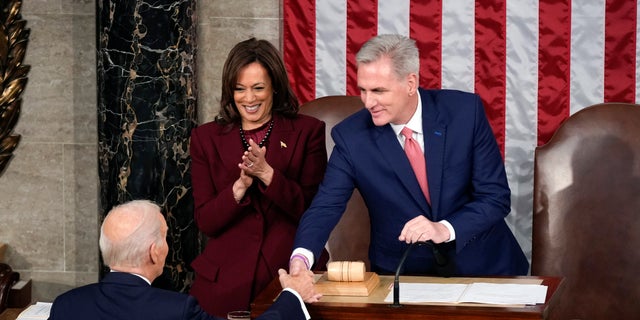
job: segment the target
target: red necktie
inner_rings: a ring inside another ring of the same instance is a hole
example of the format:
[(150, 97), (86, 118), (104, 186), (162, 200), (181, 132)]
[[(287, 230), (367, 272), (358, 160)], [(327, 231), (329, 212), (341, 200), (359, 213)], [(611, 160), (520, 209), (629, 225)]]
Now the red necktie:
[(419, 146), (418, 142), (413, 139), (412, 135), (413, 131), (407, 127), (404, 127), (400, 133), (405, 136), (405, 142), (404, 149), (416, 176), (420, 186), (426, 199), (429, 204), (430, 202), (430, 198), (428, 186), (425, 157)]

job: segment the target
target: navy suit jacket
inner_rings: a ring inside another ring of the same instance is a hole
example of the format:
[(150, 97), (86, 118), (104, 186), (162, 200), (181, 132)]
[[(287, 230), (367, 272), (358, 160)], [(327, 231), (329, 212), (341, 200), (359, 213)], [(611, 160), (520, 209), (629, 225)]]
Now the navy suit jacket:
[[(61, 295), (54, 300), (50, 314), (49, 320), (74, 320), (97, 319), (113, 320), (120, 319), (136, 320), (191, 319), (221, 319), (209, 315), (200, 308), (195, 298), (182, 293), (160, 289), (151, 286), (141, 278), (133, 274), (118, 272), (112, 272), (107, 274), (101, 282), (73, 289)], [(295, 295), (284, 290), (279, 297), (269, 309), (257, 319), (306, 319), (300, 305), (299, 301)]]
[[(371, 221), (371, 237), (369, 256), (374, 271), (394, 272), (407, 245), (397, 239), (406, 222), (419, 215), (423, 215), (433, 221), (448, 220), (456, 231), (456, 240), (439, 246), (441, 251), (455, 263), (455, 275), (523, 275), (528, 273), (528, 261), (503, 218), (510, 212), (510, 193), (502, 157), (478, 95), (452, 90), (428, 90), (420, 89), (425, 150), (431, 205), (424, 197), (403, 149), (390, 125), (375, 126), (367, 109), (360, 110), (334, 127), (331, 134), (335, 143), (322, 184), (310, 208), (305, 212), (298, 229), (294, 246), (309, 249), (317, 256), (343, 213), (354, 188), (358, 188), (368, 208)], [(405, 273), (435, 274), (433, 254), (430, 248), (423, 246), (413, 249), (405, 265)]]

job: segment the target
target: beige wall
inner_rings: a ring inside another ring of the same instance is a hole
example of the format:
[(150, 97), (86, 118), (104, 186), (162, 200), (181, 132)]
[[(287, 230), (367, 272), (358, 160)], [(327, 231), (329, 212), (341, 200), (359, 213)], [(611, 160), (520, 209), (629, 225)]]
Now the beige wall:
[[(35, 300), (50, 301), (63, 291), (98, 280), (97, 218), (98, 204), (95, 45), (95, 0), (28, 0), (23, 2), (22, 16), (31, 32), (24, 63), (31, 66), (27, 87), (23, 94), (22, 113), (15, 131), (22, 139), (8, 168), (0, 179), (0, 241), (8, 244), (5, 260), (25, 278), (34, 279), (33, 295)], [(236, 42), (254, 36), (280, 44), (280, 0), (198, 0), (198, 27), (199, 47), (198, 51), (199, 121), (210, 121), (218, 110), (221, 68), (227, 53)]]
[(6, 262), (21, 273), (21, 279), (34, 279), (33, 298), (48, 300), (55, 293), (97, 279), (97, 182), (96, 152), (97, 138), (96, 125), (95, 18), (93, 1), (63, 1), (23, 0), (22, 16), (31, 32), (24, 63), (31, 66), (21, 108), (21, 115), (14, 132), (23, 137), (14, 154), (14, 158), (0, 180), (0, 242), (7, 242)]

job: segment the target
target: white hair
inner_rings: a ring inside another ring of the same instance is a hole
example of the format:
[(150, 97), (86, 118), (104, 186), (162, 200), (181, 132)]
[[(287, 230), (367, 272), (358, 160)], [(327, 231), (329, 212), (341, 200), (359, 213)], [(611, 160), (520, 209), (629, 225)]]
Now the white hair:
[[(132, 267), (139, 267), (144, 264), (148, 256), (148, 250), (153, 243), (160, 247), (165, 240), (162, 230), (162, 220), (157, 215), (160, 211), (160, 207), (156, 204), (147, 200), (134, 200), (114, 207), (105, 218), (105, 222), (113, 213), (135, 216), (134, 222), (126, 237), (119, 239), (110, 239), (104, 232), (105, 223), (102, 224), (100, 234), (99, 244), (103, 259), (105, 264), (109, 266), (118, 265), (124, 265)], [(118, 223), (113, 220), (108, 223)]]
[(395, 74), (400, 78), (413, 73), (419, 76), (420, 68), (420, 64), (419, 51), (414, 40), (402, 35), (394, 34), (382, 34), (368, 40), (361, 48), (356, 55), (356, 60), (358, 65), (371, 63), (377, 61), (385, 56), (391, 60)]

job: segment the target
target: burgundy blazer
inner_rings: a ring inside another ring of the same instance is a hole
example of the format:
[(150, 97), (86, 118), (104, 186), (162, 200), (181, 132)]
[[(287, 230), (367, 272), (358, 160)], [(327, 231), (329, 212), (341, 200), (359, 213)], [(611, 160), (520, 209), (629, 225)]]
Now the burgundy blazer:
[[(288, 263), (297, 227), (302, 214), (309, 206), (318, 189), (326, 169), (327, 159), (325, 143), (325, 123), (315, 118), (304, 115), (288, 118), (275, 115), (273, 128), (267, 143), (266, 160), (274, 169), (273, 181), (268, 187), (256, 180), (240, 203), (235, 202), (231, 187), (240, 174), (239, 165), (243, 151), (238, 125), (222, 126), (212, 121), (192, 130), (190, 146), (193, 192), (195, 203), (194, 218), (200, 231), (209, 237), (205, 250), (192, 263), (196, 277), (190, 292), (207, 312), (224, 316), (228, 310), (243, 310), (248, 308), (251, 300), (276, 276), (279, 268), (288, 269)], [(270, 274), (256, 274), (256, 267), (260, 254), (268, 266)], [(256, 282), (258, 287), (251, 292)]]

